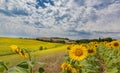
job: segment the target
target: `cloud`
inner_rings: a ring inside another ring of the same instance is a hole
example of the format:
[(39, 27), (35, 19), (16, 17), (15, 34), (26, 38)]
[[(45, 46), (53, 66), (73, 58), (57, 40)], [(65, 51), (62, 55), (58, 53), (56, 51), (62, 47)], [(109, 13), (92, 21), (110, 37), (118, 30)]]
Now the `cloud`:
[(17, 0), (19, 1), (11, 0), (1, 0), (0, 3), (0, 16), (2, 16), (0, 19), (0, 35), (15, 36), (42, 37), (46, 36), (49, 37), (68, 37), (72, 39), (89, 38), (109, 37), (119, 38), (120, 36), (120, 28), (119, 30), (120, 24), (119, 26), (120, 20), (119, 22), (120, 17), (119, 12), (120, 14), (120, 1), (118, 0), (74, 0), (54, 0), (54, 6), (51, 3), (47, 2), (44, 3), (45, 7), (39, 7), (41, 6), (40, 4), (37, 10), (36, 8), (36, 4), (37, 4), (35, 0)]

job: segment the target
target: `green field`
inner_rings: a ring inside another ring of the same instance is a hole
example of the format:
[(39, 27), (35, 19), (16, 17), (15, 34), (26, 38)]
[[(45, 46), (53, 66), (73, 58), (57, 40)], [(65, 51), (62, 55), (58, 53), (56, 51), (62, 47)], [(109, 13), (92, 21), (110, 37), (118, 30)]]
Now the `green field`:
[[(20, 47), (20, 48), (24, 48), (28, 49), (31, 53), (32, 57), (35, 59), (38, 57), (43, 56), (47, 56), (45, 55), (49, 56), (49, 55), (57, 52), (64, 51), (66, 49), (67, 45), (59, 43), (53, 43), (40, 41), (27, 39), (15, 38), (0, 37), (0, 60), (2, 60), (6, 62), (14, 63), (18, 63), (20, 60), (21, 62), (21, 60), (18, 55), (13, 52), (12, 51), (10, 47), (12, 45), (16, 45)], [(46, 50), (40, 50), (41, 45), (42, 47), (46, 47)]]

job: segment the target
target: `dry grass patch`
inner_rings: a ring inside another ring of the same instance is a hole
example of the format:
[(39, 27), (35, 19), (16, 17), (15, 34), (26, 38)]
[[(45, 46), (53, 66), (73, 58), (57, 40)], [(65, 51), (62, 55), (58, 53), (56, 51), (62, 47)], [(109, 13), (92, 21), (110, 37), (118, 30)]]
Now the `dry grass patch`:
[[(60, 73), (61, 72), (61, 68), (60, 67), (64, 60), (65, 55), (65, 51), (63, 52), (64, 51), (61, 52), (57, 53), (59, 52), (52, 54), (54, 55), (50, 55), (49, 57), (49, 55), (42, 57), (38, 58), (37, 61), (43, 62), (47, 64), (44, 66), (44, 68), (46, 73)], [(37, 66), (39, 65), (35, 66), (34, 70), (37, 70), (39, 66)]]

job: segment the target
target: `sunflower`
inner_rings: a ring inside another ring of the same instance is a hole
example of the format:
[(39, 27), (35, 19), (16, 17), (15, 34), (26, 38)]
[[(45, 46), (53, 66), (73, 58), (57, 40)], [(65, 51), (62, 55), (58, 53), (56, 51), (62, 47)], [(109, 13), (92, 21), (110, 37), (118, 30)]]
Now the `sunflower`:
[(98, 44), (98, 42), (91, 42), (88, 44), (93, 45)]
[(81, 45), (75, 45), (75, 47), (74, 45), (70, 51), (69, 50), (69, 55), (71, 59), (76, 60), (82, 60), (87, 57), (88, 52), (87, 51), (86, 47), (85, 47)]
[(99, 44), (105, 45), (109, 42), (105, 41), (103, 42), (102, 42)]
[(68, 52), (71, 48), (71, 46), (68, 46), (67, 48)]
[(112, 41), (111, 44), (112, 48), (120, 48), (120, 41), (116, 40), (117, 41)]
[(110, 43), (106, 43), (105, 46), (111, 49), (112, 48), (112, 44)]
[(97, 48), (100, 44), (101, 43), (96, 42), (93, 42), (89, 44)]
[(61, 66), (61, 69), (64, 70), (65, 70), (66, 66), (67, 68), (67, 63), (64, 62)]
[(27, 57), (27, 53), (24, 51), (26, 50), (20, 49), (18, 46), (14, 45), (9, 46), (12, 48), (12, 51), (17, 53), (22, 59), (26, 59)]
[(18, 46), (14, 45), (9, 46), (12, 48), (12, 51), (17, 53), (18, 55), (20, 52), (20, 48), (19, 50)]
[(26, 59), (27, 58), (27, 54), (22, 48), (19, 54), (19, 55), (22, 59)]
[(27, 54), (24, 54), (24, 55), (20, 53), (19, 55), (23, 60), (27, 58)]
[(72, 45), (67, 46), (67, 49), (68, 51), (72, 49), (71, 48), (76, 44), (72, 44)]
[(91, 55), (95, 55), (96, 53), (96, 47), (91, 47), (89, 48), (88, 49), (88, 54)]
[(92, 45), (96, 48), (100, 45), (98, 44), (97, 44)]
[(69, 64), (65, 62), (61, 65), (61, 69), (64, 70), (72, 71), (73, 69), (73, 67)]

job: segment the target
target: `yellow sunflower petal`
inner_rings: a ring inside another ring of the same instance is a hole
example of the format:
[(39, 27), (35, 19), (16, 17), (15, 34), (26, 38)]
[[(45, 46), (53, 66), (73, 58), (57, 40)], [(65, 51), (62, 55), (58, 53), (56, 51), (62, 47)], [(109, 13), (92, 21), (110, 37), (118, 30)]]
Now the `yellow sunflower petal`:
[(86, 47), (85, 47), (81, 45), (75, 45), (75, 47), (74, 45), (70, 51), (69, 50), (69, 55), (71, 59), (76, 60), (82, 60), (87, 57), (88, 53)]
[(14, 45), (9, 46), (11, 47), (12, 51), (17, 53), (18, 55), (20, 52), (20, 48), (19, 50), (18, 46)]

